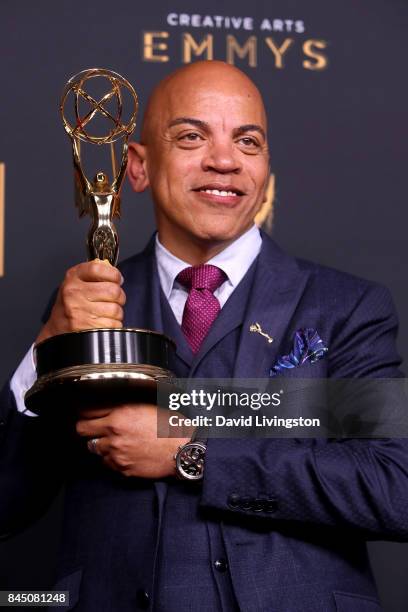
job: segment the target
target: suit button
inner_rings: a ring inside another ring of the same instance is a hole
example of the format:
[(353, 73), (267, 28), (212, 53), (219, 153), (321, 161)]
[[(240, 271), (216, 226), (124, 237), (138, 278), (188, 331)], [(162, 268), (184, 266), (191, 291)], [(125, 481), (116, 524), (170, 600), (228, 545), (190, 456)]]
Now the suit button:
[(257, 498), (253, 501), (252, 508), (252, 510), (255, 512), (261, 512), (265, 510), (265, 500)]
[(236, 493), (231, 493), (228, 498), (228, 500), (227, 502), (229, 507), (233, 508), (237, 508), (239, 505), (241, 497)]
[(221, 573), (226, 572), (228, 568), (228, 564), (226, 560), (222, 558), (219, 558), (221, 559), (217, 559), (214, 563), (214, 566), (217, 571)]
[(248, 497), (241, 498), (240, 505), (241, 509), (246, 510), (250, 510), (252, 509), (253, 499), (252, 499)]
[(143, 589), (139, 589), (136, 594), (138, 608), (145, 610), (149, 609), (150, 601), (150, 597), (148, 592)]
[(276, 511), (278, 507), (277, 501), (273, 499), (267, 499), (265, 503), (265, 512), (272, 513), (276, 512)]

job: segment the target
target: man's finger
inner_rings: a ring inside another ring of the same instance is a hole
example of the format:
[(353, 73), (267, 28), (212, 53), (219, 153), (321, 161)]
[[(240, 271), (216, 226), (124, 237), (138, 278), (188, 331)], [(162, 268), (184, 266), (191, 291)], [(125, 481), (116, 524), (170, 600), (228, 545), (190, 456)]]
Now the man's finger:
[(108, 438), (104, 437), (92, 437), (87, 442), (87, 446), (88, 450), (92, 453), (103, 457), (109, 453), (109, 443)]
[(81, 286), (81, 293), (88, 301), (95, 302), (115, 302), (122, 306), (126, 303), (126, 295), (122, 288), (116, 283), (100, 281), (102, 282), (96, 282), (91, 285), (85, 284)]
[(76, 430), (78, 434), (82, 437), (94, 438), (98, 438), (109, 434), (109, 427), (107, 423), (107, 417), (99, 418), (80, 420), (76, 423)]
[(115, 302), (93, 302), (88, 305), (89, 310), (91, 318), (107, 318), (116, 320), (122, 322), (124, 316), (123, 309), (120, 305)]
[(76, 268), (77, 277), (86, 282), (110, 282), (120, 284), (123, 282), (123, 277), (118, 269), (99, 260), (93, 260), (95, 261), (86, 262), (79, 264)]
[[(123, 322), (116, 319), (103, 318), (102, 317), (98, 318), (92, 319), (91, 323), (91, 329), (118, 329), (123, 327), (122, 323)], [(82, 328), (85, 329), (87, 328)]]
[(107, 408), (85, 408), (78, 411), (79, 416), (79, 420), (86, 420), (100, 418), (107, 416), (112, 412), (112, 408)]

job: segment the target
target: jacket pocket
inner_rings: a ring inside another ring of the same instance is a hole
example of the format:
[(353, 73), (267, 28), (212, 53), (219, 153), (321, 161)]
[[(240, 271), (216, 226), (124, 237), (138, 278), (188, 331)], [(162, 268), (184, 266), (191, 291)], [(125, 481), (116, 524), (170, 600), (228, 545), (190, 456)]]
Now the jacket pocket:
[(333, 593), (335, 600), (337, 612), (382, 612), (382, 608), (378, 599), (357, 594), (337, 591)]
[(60, 607), (62, 606), (56, 607), (51, 606), (46, 609), (50, 612), (57, 612), (73, 610), (79, 600), (79, 593), (82, 576), (82, 568), (79, 568), (71, 573), (61, 578), (53, 585), (52, 590), (55, 591), (67, 591), (69, 594), (69, 605), (62, 608)]

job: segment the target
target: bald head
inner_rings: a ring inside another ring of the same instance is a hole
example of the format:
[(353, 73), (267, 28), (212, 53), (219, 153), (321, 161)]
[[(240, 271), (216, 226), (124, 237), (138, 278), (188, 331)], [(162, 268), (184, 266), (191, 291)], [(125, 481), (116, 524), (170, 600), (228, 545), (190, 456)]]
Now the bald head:
[(251, 79), (239, 69), (224, 62), (218, 61), (199, 61), (180, 68), (173, 72), (162, 80), (154, 89), (148, 101), (143, 118), (141, 138), (142, 142), (146, 144), (157, 133), (170, 107), (182, 106), (183, 101), (188, 99), (198, 91), (207, 90), (209, 96), (222, 93), (226, 102), (235, 96), (245, 96), (255, 105), (259, 107), (262, 122), (266, 132), (266, 114), (261, 94)]

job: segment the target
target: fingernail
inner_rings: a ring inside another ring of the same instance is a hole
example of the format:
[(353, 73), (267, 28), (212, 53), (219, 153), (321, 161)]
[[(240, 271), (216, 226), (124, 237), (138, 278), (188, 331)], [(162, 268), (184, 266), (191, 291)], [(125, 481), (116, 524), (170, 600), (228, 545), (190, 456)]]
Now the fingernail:
[(121, 275), (121, 279), (120, 283), (121, 287), (124, 283), (124, 279), (123, 275)]

